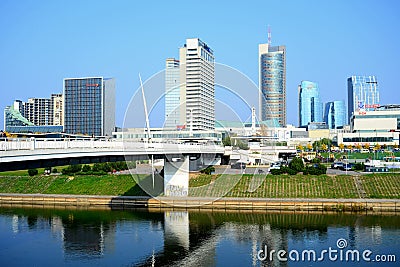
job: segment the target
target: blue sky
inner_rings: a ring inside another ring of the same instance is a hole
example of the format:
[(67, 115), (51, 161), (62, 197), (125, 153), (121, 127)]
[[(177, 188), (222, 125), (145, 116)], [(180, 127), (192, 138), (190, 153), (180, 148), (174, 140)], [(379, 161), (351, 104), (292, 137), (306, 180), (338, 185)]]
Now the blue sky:
[[(272, 26), (272, 45), (287, 45), (287, 98), (288, 122), (297, 125), (297, 85), (303, 80), (316, 81), (319, 85), (323, 102), (334, 100), (347, 100), (346, 78), (352, 75), (377, 75), (382, 104), (400, 103), (398, 80), (400, 56), (399, 11), (400, 1), (267, 1), (249, 1), (234, 3), (230, 1), (51, 1), (24, 1), (2, 0), (0, 4), (0, 79), (0, 110), (12, 103), (15, 98), (25, 101), (30, 97), (49, 97), (51, 93), (62, 92), (62, 79), (67, 77), (101, 76), (117, 78), (116, 99), (117, 103), (116, 120), (118, 126), (122, 126), (125, 111), (132, 96), (139, 86), (138, 72), (145, 80), (164, 68), (166, 57), (178, 57), (178, 48), (185, 43), (186, 38), (199, 37), (214, 50), (216, 61), (240, 70), (257, 84), (258, 80), (258, 44), (267, 41), (267, 24)], [(0, 121), (2, 129), (3, 121), (2, 115)]]

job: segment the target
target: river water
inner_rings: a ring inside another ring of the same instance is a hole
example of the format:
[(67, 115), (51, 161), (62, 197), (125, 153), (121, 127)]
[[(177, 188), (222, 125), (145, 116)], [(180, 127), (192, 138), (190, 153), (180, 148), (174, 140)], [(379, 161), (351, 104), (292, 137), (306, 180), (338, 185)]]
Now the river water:
[[(266, 213), (159, 211), (135, 210), (88, 210), (0, 207), (0, 266), (340, 266), (400, 266), (400, 216), (392, 215), (375, 215), (335, 213)], [(378, 263), (377, 260), (386, 260)]]

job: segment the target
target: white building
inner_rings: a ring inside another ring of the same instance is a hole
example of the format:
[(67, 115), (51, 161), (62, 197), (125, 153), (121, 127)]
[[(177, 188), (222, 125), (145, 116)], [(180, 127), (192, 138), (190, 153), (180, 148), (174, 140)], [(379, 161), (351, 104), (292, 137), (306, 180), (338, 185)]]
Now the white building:
[(360, 144), (362, 145), (367, 143), (371, 145), (377, 144), (382, 145), (399, 145), (400, 117), (400, 105), (388, 105), (377, 108), (373, 111), (365, 111), (353, 114), (350, 121), (350, 132), (346, 132), (338, 133), (338, 144), (342, 143), (345, 145), (355, 145)]
[(181, 100), (180, 110), (182, 123), (194, 131), (203, 130), (213, 130), (215, 126), (215, 102), (214, 73), (215, 71), (213, 50), (206, 44), (196, 37), (191, 39), (187, 39), (184, 47), (180, 48), (180, 80), (181, 86), (180, 90)]

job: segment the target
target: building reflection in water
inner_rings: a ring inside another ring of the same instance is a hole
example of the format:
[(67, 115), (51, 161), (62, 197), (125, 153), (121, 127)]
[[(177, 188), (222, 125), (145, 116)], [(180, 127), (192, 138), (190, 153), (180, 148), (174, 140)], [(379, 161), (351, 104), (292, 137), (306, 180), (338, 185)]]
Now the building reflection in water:
[[(34, 211), (26, 215), (14, 214), (10, 217), (11, 229), (14, 234), (19, 234), (37, 229), (48, 230), (54, 239), (59, 239), (62, 243), (63, 254), (66, 260), (97, 259), (107, 257), (116, 253), (132, 249), (130, 266), (214, 266), (221, 265), (221, 260), (229, 259), (229, 255), (221, 255), (220, 246), (228, 247), (232, 244), (246, 250), (243, 255), (249, 255), (245, 262), (255, 266), (288, 266), (287, 262), (265, 260), (260, 262), (257, 256), (259, 250), (268, 247), (267, 254), (272, 250), (284, 250), (288, 252), (293, 249), (319, 249), (318, 244), (330, 244), (334, 247), (337, 237), (347, 238), (350, 248), (355, 248), (370, 240), (374, 243), (378, 244), (382, 243), (382, 234), (384, 226), (384, 220), (366, 216), (346, 215), (309, 214), (293, 213), (289, 214), (279, 213), (254, 214), (250, 213), (190, 213), (186, 211), (149, 212), (125, 211), (118, 215), (112, 211), (105, 213), (78, 211), (64, 211), (56, 214), (35, 215)], [(128, 234), (127, 241), (128, 247), (121, 247), (121, 238), (122, 234)], [(151, 239), (150, 235), (155, 232), (159, 235), (148, 242), (143, 242), (146, 238)], [(330, 233), (330, 229), (340, 229), (341, 237), (336, 233)], [(392, 217), (392, 225), (397, 225), (398, 221), (396, 217)], [(120, 241), (116, 250), (116, 239)]]
[(77, 218), (72, 215), (62, 219), (64, 251), (67, 257), (90, 258), (94, 256), (102, 256), (105, 252), (105, 250), (113, 250), (116, 230), (115, 222), (94, 221), (90, 218), (87, 219), (83, 218)]

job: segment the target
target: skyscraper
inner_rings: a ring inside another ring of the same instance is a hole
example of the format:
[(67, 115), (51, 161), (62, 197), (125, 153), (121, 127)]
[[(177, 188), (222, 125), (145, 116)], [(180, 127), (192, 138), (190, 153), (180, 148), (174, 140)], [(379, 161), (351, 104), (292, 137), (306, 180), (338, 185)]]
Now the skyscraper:
[(317, 84), (313, 82), (307, 81), (302, 81), (298, 87), (299, 101), (299, 127), (306, 126), (311, 122), (323, 122), (322, 105), (320, 98), (319, 89)]
[(360, 112), (372, 110), (379, 106), (379, 93), (376, 76), (352, 76), (347, 79), (348, 89), (348, 121), (351, 117), (354, 112)]
[(187, 39), (184, 47), (180, 48), (180, 96), (180, 114), (181, 120), (180, 124), (189, 126), (193, 131), (202, 130), (213, 130), (215, 127), (215, 98), (214, 77), (215, 67), (213, 51), (208, 45), (197, 38), (193, 38), (191, 39)]
[(181, 124), (180, 113), (180, 93), (179, 60), (171, 58), (166, 59), (165, 82), (165, 119), (164, 128), (175, 128)]
[(328, 102), (325, 104), (324, 119), (325, 123), (328, 125), (329, 129), (335, 129), (343, 127), (346, 123), (346, 115), (345, 102), (343, 101), (331, 101), (333, 102)]
[(285, 46), (270, 46), (270, 41), (266, 44), (259, 44), (259, 86), (260, 116), (262, 121), (269, 120), (274, 121), (274, 124), (279, 124), (276, 126), (286, 126), (286, 50)]
[(91, 77), (86, 77), (84, 78), (66, 78), (63, 85), (64, 91), (64, 97), (63, 101), (64, 109), (64, 130), (66, 133), (77, 134), (85, 134), (99, 136), (111, 136), (111, 135), (115, 128), (115, 78)]

